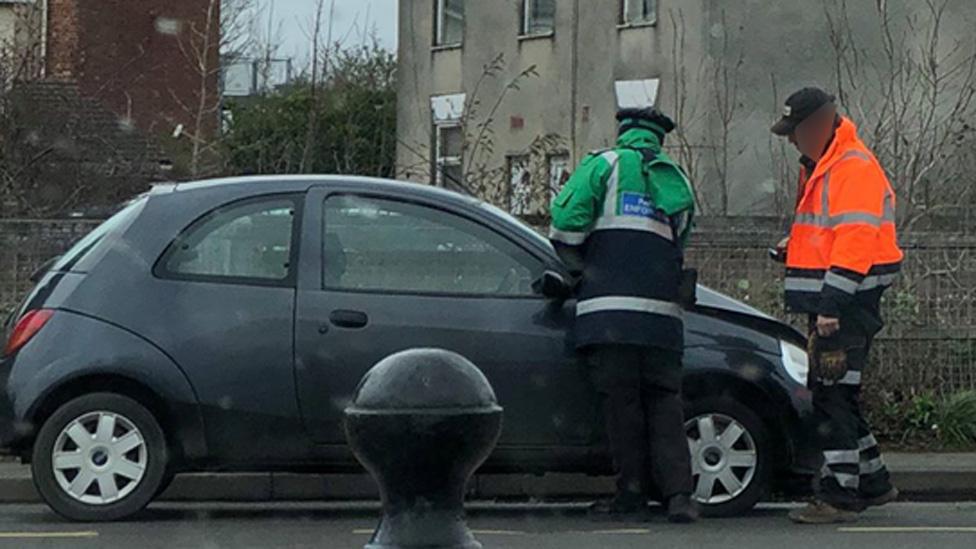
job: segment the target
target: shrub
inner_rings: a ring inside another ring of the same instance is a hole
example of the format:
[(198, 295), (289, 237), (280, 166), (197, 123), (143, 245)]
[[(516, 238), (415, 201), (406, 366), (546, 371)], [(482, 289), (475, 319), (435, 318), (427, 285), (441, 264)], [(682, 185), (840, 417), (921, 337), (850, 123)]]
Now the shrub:
[(946, 397), (939, 402), (932, 414), (932, 419), (940, 441), (947, 446), (956, 448), (963, 447), (970, 447), (976, 444), (976, 391), (965, 391)]

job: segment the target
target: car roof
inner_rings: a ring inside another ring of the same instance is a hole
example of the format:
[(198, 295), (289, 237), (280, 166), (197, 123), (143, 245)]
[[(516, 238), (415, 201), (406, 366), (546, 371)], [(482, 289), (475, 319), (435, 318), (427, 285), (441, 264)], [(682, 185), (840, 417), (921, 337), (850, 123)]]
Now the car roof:
[(220, 178), (158, 185), (154, 190), (160, 192), (189, 193), (203, 191), (226, 190), (228, 196), (244, 194), (258, 190), (265, 191), (271, 189), (283, 192), (295, 192), (304, 191), (316, 186), (361, 186), (364, 190), (379, 191), (397, 191), (428, 198), (432, 198), (470, 206), (476, 206), (482, 203), (481, 199), (430, 185), (382, 178), (340, 175), (257, 175)]

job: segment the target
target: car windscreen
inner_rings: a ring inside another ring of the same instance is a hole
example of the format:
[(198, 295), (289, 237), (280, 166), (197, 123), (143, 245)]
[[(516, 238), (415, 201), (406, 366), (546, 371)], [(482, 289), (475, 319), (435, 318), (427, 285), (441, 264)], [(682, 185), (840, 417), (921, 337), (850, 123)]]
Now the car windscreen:
[(142, 196), (131, 201), (121, 210), (100, 225), (70, 248), (52, 267), (50, 271), (61, 272), (83, 272), (94, 263), (85, 259), (100, 255), (100, 250), (107, 249), (116, 238), (129, 228), (142, 211), (148, 200), (148, 196)]

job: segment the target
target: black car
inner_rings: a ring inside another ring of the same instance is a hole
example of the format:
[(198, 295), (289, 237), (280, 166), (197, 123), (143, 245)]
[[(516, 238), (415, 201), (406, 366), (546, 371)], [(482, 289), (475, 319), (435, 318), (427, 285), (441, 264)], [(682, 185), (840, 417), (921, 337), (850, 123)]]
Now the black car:
[[(408, 347), (440, 347), (461, 353), (483, 369), (505, 410), (505, 430), (484, 471), (609, 473), (610, 466), (593, 388), (571, 342), (574, 302), (560, 298), (563, 267), (546, 239), (508, 214), (479, 200), (427, 186), (352, 177), (251, 177), (159, 186), (130, 203), (53, 263), (9, 323), (7, 345), (0, 363), (0, 448), (31, 463), (38, 492), (60, 515), (79, 520), (116, 520), (142, 509), (178, 472), (212, 470), (358, 471), (343, 435), (343, 412), (361, 376), (380, 359)], [(687, 312), (684, 391), (698, 499), (712, 515), (736, 514), (751, 508), (772, 483), (808, 469), (814, 459), (801, 434), (811, 407), (802, 337), (788, 326), (736, 301), (700, 286), (697, 305)]]

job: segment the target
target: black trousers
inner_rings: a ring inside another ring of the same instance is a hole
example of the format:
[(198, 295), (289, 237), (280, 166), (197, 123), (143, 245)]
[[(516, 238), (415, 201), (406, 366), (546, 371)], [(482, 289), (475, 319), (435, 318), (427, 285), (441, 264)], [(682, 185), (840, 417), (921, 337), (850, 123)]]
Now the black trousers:
[(618, 498), (647, 497), (651, 481), (665, 501), (676, 494), (689, 494), (693, 491), (690, 454), (684, 426), (684, 416), (681, 395), (681, 353), (661, 348), (620, 345), (600, 345), (592, 348), (590, 356), (592, 380), (601, 398), (611, 450), (619, 474), (617, 484)]
[(815, 435), (822, 453), (823, 462), (815, 489), (821, 499), (836, 506), (848, 508), (856, 507), (859, 500), (873, 498), (884, 494), (892, 488), (889, 473), (882, 458), (880, 450), (860, 407), (861, 377), (867, 364), (874, 330), (864, 328), (854, 319), (841, 316), (841, 331), (834, 336), (844, 339), (847, 350), (848, 373), (841, 381), (828, 384), (811, 377), (809, 385), (813, 393)]

